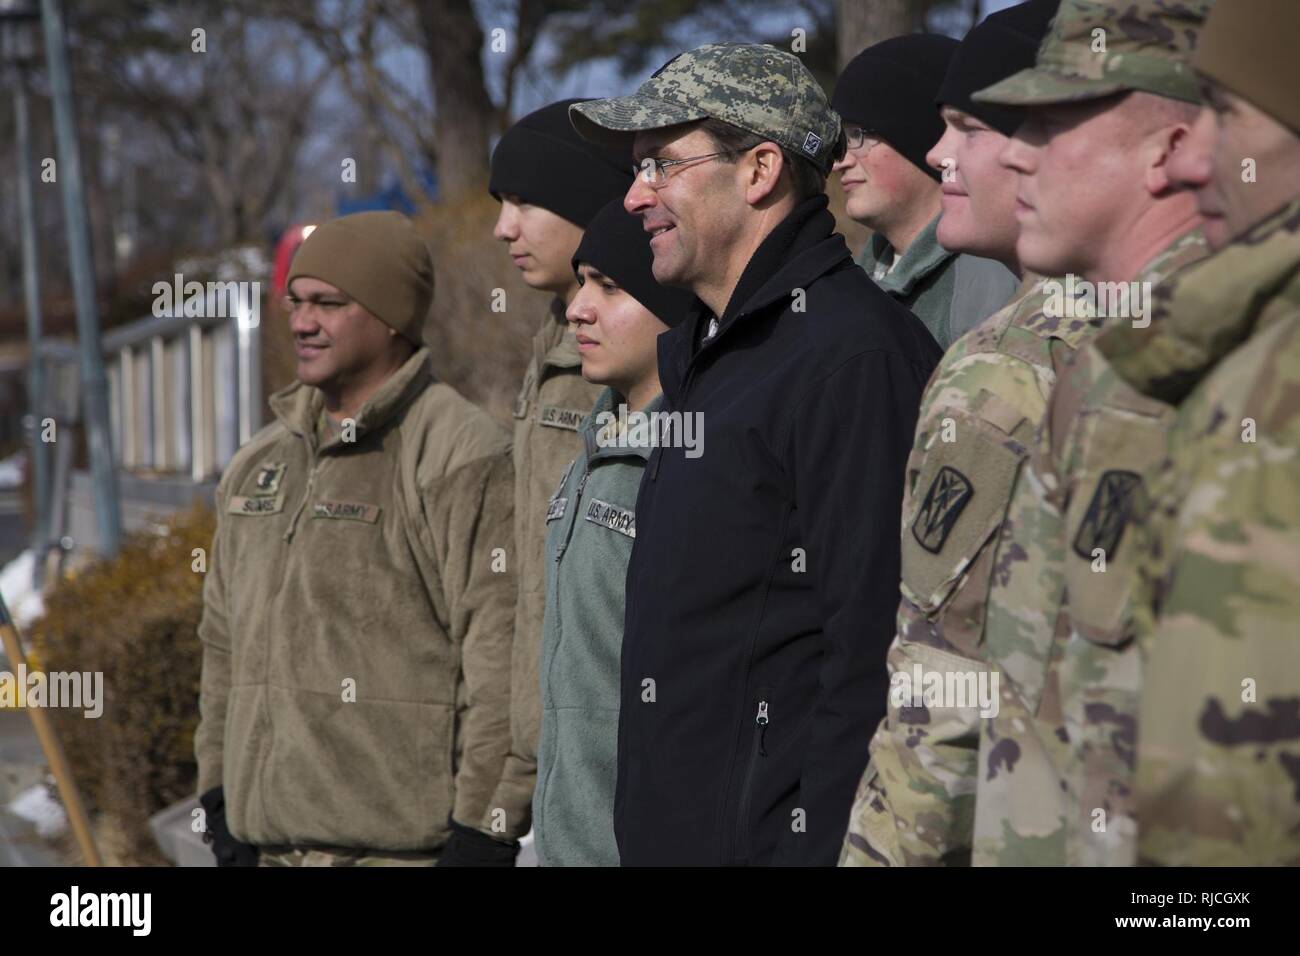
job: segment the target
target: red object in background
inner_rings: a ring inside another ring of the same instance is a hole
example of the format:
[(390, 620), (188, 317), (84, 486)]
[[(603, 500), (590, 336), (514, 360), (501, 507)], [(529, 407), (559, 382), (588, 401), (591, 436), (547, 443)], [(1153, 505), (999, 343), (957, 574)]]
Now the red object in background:
[(277, 300), (287, 293), (287, 280), (292, 259), (299, 246), (315, 228), (315, 224), (292, 225), (284, 231), (276, 246), (273, 271), (273, 295)]

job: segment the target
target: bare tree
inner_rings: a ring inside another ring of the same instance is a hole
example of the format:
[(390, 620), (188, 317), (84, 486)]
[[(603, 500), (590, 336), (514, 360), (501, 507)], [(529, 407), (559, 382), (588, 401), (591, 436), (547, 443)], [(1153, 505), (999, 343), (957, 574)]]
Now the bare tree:
[(497, 114), (486, 89), (481, 58), (483, 35), (470, 0), (414, 0), (428, 57), (431, 85), (436, 102), (432, 124), (438, 151), (439, 190), (442, 196), (453, 198), (481, 190), (485, 184), (489, 137)]
[[(112, 51), (117, 31), (129, 31), (132, 25), (110, 21), (112, 6), (96, 21), (96, 33), (84, 35), (82, 42), (96, 68), (83, 82), (98, 81), (96, 101), (158, 131), (175, 156), (196, 171), (206, 189), (216, 225), (216, 237), (223, 245), (258, 238), (294, 177), (296, 161), (316, 97), (329, 74), (329, 63), (314, 63), (300, 43), (259, 31), (248, 4), (235, 3), (220, 7), (208, 6), (201, 13), (151, 12), (155, 43), (126, 56)], [(205, 49), (201, 53), (191, 47), (191, 29), (197, 21), (205, 32)]]
[(913, 0), (836, 0), (839, 69), (843, 69), (852, 58), (865, 48), (888, 38), (915, 31), (923, 24), (923, 5)]

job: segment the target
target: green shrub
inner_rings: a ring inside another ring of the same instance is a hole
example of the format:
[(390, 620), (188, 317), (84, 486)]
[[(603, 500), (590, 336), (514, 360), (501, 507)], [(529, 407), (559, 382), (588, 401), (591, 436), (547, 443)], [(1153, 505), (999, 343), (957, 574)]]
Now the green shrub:
[(197, 506), (166, 521), (164, 533), (129, 534), (117, 558), (97, 563), (57, 583), (46, 599), (46, 614), (33, 628), (33, 655), (47, 671), (103, 672), (103, 713), (98, 719), (86, 719), (79, 710), (55, 709), (50, 711), (82, 793), (108, 846), (102, 846), (106, 863), (153, 864), (161, 861), (146, 822), (150, 815), (193, 792), (197, 774), (192, 742), (198, 718), (201, 654), (197, 631), (202, 609), (202, 574), (192, 570), (195, 548), (209, 549), (215, 525), (211, 509)]

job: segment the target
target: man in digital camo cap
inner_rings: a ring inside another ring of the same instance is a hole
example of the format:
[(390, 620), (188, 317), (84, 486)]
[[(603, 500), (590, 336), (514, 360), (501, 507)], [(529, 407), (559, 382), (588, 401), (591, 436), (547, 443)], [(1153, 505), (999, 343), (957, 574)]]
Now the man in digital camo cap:
[(667, 409), (702, 421), (703, 455), (671, 444), (652, 453), (637, 501), (637, 535), (628, 571), (615, 818), (619, 856), (625, 865), (833, 864), (866, 750), (864, 730), (882, 716), (886, 683), (884, 660), (897, 603), (899, 513), (904, 463), (923, 387), (939, 355), (921, 322), (857, 269), (827, 207), (824, 181), (841, 146), (841, 121), (799, 58), (770, 46), (716, 43), (679, 55), (659, 70), (632, 96), (577, 104), (570, 110), (579, 132), (605, 142), (631, 142), (640, 172), (623, 203), (651, 235), (655, 280), (689, 289), (697, 297), (684, 323), (658, 338), (659, 371)]

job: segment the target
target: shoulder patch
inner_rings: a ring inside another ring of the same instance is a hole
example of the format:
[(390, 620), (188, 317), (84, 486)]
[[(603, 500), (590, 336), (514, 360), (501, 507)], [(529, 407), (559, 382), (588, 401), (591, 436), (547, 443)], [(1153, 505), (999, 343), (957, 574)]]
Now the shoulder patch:
[(943, 466), (934, 478), (911, 528), (912, 534), (922, 548), (936, 555), (941, 551), (953, 527), (973, 495), (973, 486), (966, 476), (952, 466)]
[(1074, 539), (1073, 546), (1075, 553), (1086, 560), (1092, 560), (1097, 549), (1101, 549), (1108, 561), (1113, 559), (1124, 530), (1132, 514), (1143, 483), (1139, 475), (1130, 471), (1110, 470), (1103, 473), (1098, 480), (1094, 493)]
[(259, 465), (254, 475), (253, 481), (254, 489), (253, 494), (259, 496), (273, 496), (278, 493), (281, 481), (287, 469), (287, 464), (282, 462), (268, 462)]
[(630, 538), (636, 538), (635, 525), (635, 512), (603, 501), (599, 499), (593, 498), (588, 505), (584, 518), (589, 521), (625, 535)]

